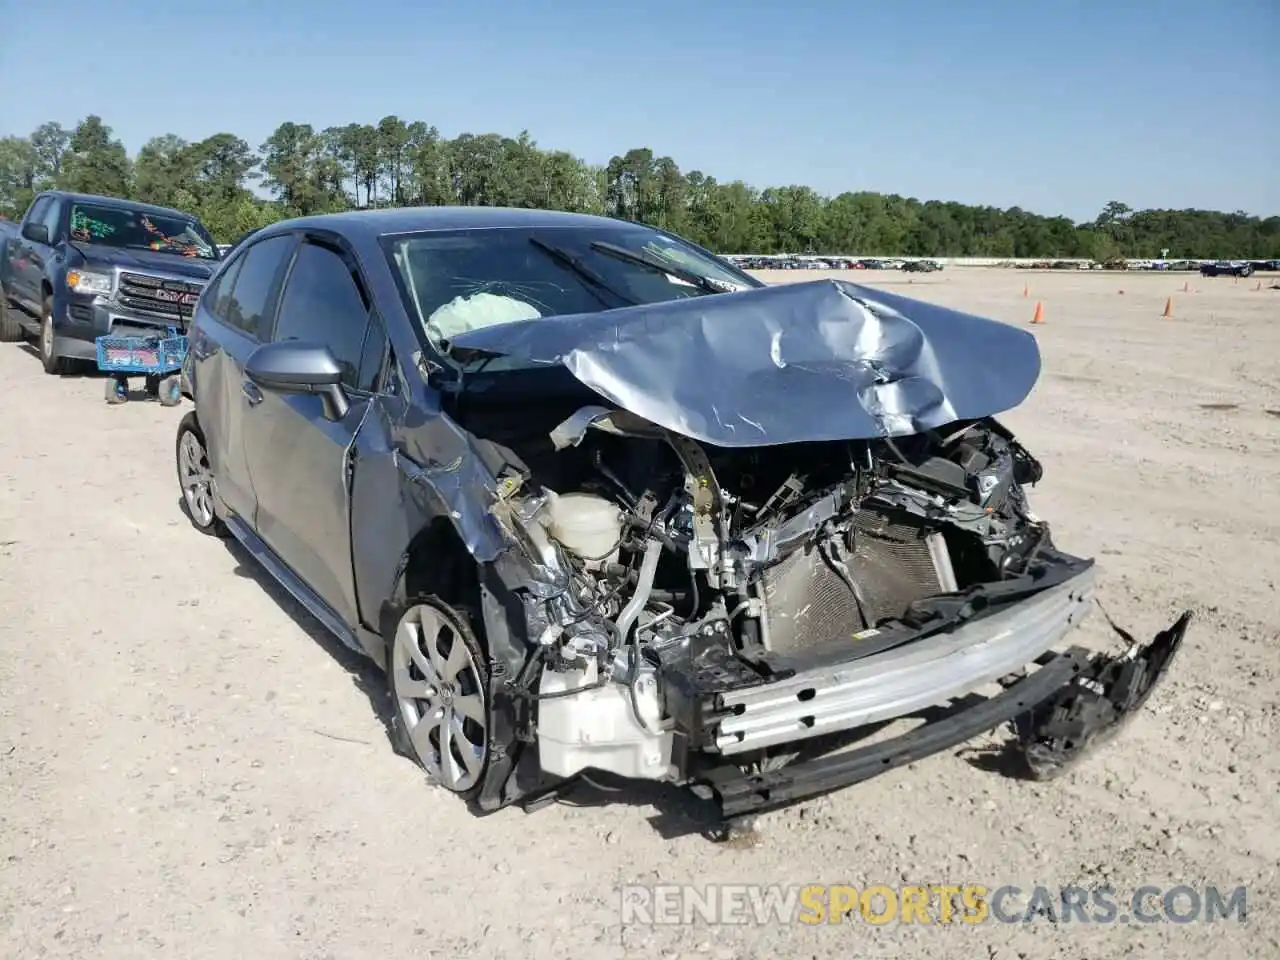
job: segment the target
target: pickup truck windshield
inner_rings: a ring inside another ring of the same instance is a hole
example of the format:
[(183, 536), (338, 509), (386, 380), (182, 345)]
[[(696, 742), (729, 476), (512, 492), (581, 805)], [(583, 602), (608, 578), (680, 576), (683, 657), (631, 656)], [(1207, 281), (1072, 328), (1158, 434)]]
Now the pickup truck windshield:
[(75, 202), (71, 208), (70, 239), (76, 242), (97, 244), (119, 248), (140, 249), (176, 254), (204, 260), (218, 260), (218, 251), (211, 238), (195, 219), (149, 213), (129, 208)]
[[(620, 225), (615, 229), (594, 227), (494, 228), (431, 232), (387, 238), (387, 248), (400, 279), (407, 306), (427, 344), (440, 356), (449, 356), (449, 339), (466, 331), (493, 324), (517, 321), (539, 321), (552, 317), (759, 287), (759, 282), (719, 262), (680, 240), (640, 225)], [(505, 358), (485, 364), (488, 371), (522, 368), (522, 364)]]

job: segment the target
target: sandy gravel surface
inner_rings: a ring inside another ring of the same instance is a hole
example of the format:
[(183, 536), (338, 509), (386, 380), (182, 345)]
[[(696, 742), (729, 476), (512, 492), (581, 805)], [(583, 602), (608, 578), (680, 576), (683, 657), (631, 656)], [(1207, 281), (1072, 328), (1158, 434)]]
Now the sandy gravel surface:
[[(1280, 752), (1280, 293), (1244, 282), (1163, 276), (960, 270), (924, 277), (865, 275), (885, 288), (1024, 325), (1040, 300), (1045, 375), (1027, 405), (1005, 418), (1044, 461), (1047, 473), (1032, 502), (1066, 548), (1100, 557), (1103, 603), (1119, 623), (1149, 636), (1190, 606), (1198, 616), (1173, 676), (1124, 736), (1060, 782), (1030, 786), (987, 770), (973, 749), (937, 756), (857, 788), (765, 818), (763, 843), (752, 850), (716, 846), (689, 832), (688, 807), (678, 792), (652, 789), (478, 819), (390, 751), (383, 728), (381, 676), (341, 651), (235, 548), (193, 533), (180, 512), (172, 461), (179, 412), (142, 402), (108, 409), (98, 380), (46, 378), (29, 349), (0, 344), (0, 695), (0, 957), (173, 958), (626, 957), (1109, 957), (1242, 958), (1280, 955)], [(1093, 884), (1110, 882), (1124, 895), (1143, 884), (1248, 885), (1249, 923), (889, 925), (653, 926), (621, 923), (618, 887), (626, 883)], [(1112, 642), (1096, 613), (1081, 632), (1098, 644)], [(1172, 295), (1174, 318), (1159, 316)]]

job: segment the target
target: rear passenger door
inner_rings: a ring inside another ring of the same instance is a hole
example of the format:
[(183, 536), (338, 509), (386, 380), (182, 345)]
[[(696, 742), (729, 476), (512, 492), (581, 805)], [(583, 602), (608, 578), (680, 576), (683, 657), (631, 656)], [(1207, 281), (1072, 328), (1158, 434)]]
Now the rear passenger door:
[(244, 365), (249, 355), (269, 334), (284, 269), (298, 240), (294, 234), (279, 234), (246, 245), (226, 265), (212, 287), (203, 294), (191, 343), (197, 409), (219, 495), (227, 507), (251, 527), (256, 509), (256, 499), (249, 474), (244, 441), (245, 418), (251, 408), (251, 399), (244, 391)]
[(354, 438), (379, 382), (387, 350), (386, 337), (354, 257), (336, 237), (312, 235), (301, 241), (284, 283), (272, 336), (275, 341), (296, 340), (326, 345), (345, 372), (342, 383), (350, 399), (350, 410), (340, 422), (325, 418), (320, 396), (263, 391), (244, 423), (245, 445), (257, 502), (256, 532), (272, 551), (351, 627), (359, 622), (352, 566), (349, 505), (350, 467)]

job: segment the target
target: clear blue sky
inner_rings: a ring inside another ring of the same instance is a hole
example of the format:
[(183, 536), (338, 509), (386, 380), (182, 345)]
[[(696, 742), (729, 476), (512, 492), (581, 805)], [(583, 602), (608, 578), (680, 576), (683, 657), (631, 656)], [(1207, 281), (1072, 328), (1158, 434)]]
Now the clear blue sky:
[(595, 163), (639, 145), (725, 180), (741, 178), (757, 186), (804, 183), (827, 193), (864, 189), (1092, 218), (1109, 198), (1138, 207), (1199, 207), (1280, 215), (1280, 5), (1275, 0), (1019, 2), (893, 2), (670, 0), (525, 2), (485, 0), (212, 0), (207, 3), (0, 0), (0, 134), (25, 134), (47, 118), (68, 124), (98, 112), (133, 153), (150, 136), (170, 131), (191, 140), (230, 130), (256, 146), (286, 118), (320, 127), (393, 115), (434, 123), (444, 134), (529, 131), (542, 147), (567, 149)]

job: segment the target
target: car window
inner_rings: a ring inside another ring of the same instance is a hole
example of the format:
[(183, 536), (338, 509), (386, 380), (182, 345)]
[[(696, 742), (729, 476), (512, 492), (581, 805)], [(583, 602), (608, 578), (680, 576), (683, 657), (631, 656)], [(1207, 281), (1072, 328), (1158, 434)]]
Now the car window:
[(48, 207), (51, 202), (51, 198), (47, 196), (42, 196), (36, 198), (26, 216), (24, 222), (24, 227), (39, 224), (43, 222), (43, 217), (47, 213)]
[(277, 278), (281, 267), (294, 242), (293, 236), (287, 234), (270, 237), (245, 249), (243, 262), (237, 272), (223, 318), (225, 322), (256, 338), (260, 335), (264, 319), (269, 313), (269, 302), (272, 292), (277, 289)]
[[(406, 307), (419, 323), (419, 331), (435, 352), (448, 356), (449, 341), (463, 332), (501, 323), (536, 321), (555, 316), (593, 312), (631, 305), (652, 303), (756, 287), (758, 282), (678, 239), (641, 225), (619, 224), (615, 226), (480, 229), (429, 232), (389, 238), (386, 248), (402, 284)], [(509, 357), (484, 362), (490, 373), (522, 365)]]
[(227, 310), (230, 299), (230, 295), (240, 268), (245, 260), (241, 254), (225, 266), (217, 278), (206, 290), (203, 296), (205, 310), (220, 321), (226, 322)]
[(324, 344), (328, 347), (344, 372), (343, 385), (359, 389), (362, 350), (369, 321), (369, 307), (350, 265), (336, 251), (312, 242), (304, 242), (300, 247), (286, 282), (277, 317), (274, 339), (278, 341), (294, 339)]
[(61, 218), (62, 205), (56, 198), (52, 198), (42, 215), (42, 221), (48, 229), (49, 238), (51, 243), (57, 242), (59, 222)]
[(127, 206), (77, 201), (71, 204), (69, 231), (72, 239), (121, 249), (154, 251), (180, 255), (184, 257), (216, 261), (218, 257), (216, 245), (201, 224), (187, 215), (158, 212)]

